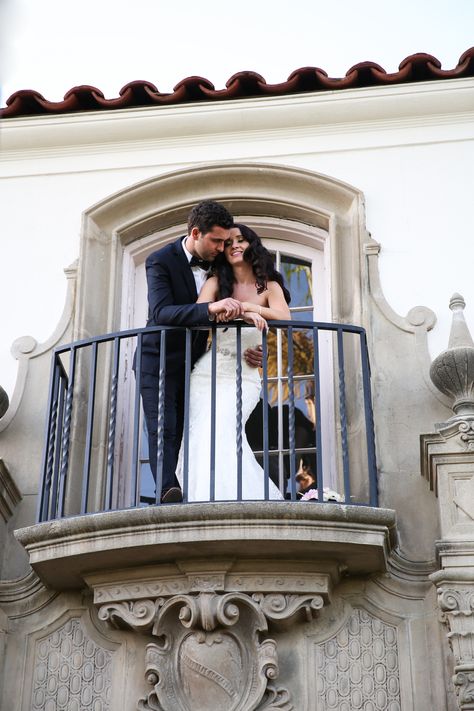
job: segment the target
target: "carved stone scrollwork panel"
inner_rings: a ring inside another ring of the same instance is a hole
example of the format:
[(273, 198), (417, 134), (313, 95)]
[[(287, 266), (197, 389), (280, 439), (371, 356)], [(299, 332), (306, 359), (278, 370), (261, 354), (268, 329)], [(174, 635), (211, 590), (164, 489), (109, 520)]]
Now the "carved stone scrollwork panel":
[(400, 682), (397, 629), (361, 609), (355, 609), (345, 624), (336, 635), (325, 642), (316, 645), (315, 656), (317, 679), (316, 694), (319, 708), (329, 711), (352, 711), (356, 709), (373, 709), (373, 711), (401, 711)]
[(36, 641), (34, 676), (32, 692), (31, 711), (43, 711), (47, 708), (70, 711), (92, 711), (98, 709), (109, 711), (111, 698), (111, 676), (112, 654), (99, 646), (85, 634), (79, 619), (70, 619), (61, 628), (44, 638)]
[(157, 612), (152, 632), (157, 641), (147, 646), (145, 678), (153, 689), (138, 704), (139, 711), (206, 711), (213, 708), (222, 711), (252, 711), (256, 709), (277, 709), (293, 711), (288, 692), (268, 685), (278, 677), (278, 664), (275, 640), (260, 637), (267, 629), (266, 618), (258, 603), (247, 595), (239, 593), (221, 594), (202, 592), (198, 595), (179, 595), (168, 600)]

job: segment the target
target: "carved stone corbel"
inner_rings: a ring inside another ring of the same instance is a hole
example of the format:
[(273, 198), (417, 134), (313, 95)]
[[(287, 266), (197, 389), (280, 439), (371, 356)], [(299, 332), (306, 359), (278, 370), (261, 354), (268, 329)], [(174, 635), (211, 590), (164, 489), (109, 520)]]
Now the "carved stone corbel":
[(287, 690), (276, 688), (272, 683), (278, 676), (276, 642), (270, 638), (259, 639), (267, 630), (267, 621), (259, 604), (248, 595), (240, 593), (219, 594), (211, 592), (201, 592), (197, 596), (178, 595), (168, 600), (157, 612), (152, 632), (157, 641), (147, 645), (145, 678), (152, 687), (146, 698), (139, 700), (138, 711), (207, 711), (214, 708), (223, 711), (248, 711), (293, 710)]
[(138, 711), (208, 711), (213, 708), (222, 711), (295, 711), (289, 691), (274, 684), (279, 672), (276, 641), (268, 634), (269, 625), (275, 628), (313, 620), (329, 600), (331, 581), (338, 572), (334, 570), (307, 569), (304, 575), (295, 572), (289, 562), (285, 571), (264, 570), (255, 562), (249, 562), (245, 568), (234, 572), (232, 560), (214, 561), (211, 570), (206, 559), (159, 566), (139, 576), (134, 570), (122, 571), (112, 581), (98, 573), (87, 578), (93, 590), (99, 618), (114, 627), (153, 635), (146, 649), (145, 678), (149, 688), (147, 695), (138, 702)]

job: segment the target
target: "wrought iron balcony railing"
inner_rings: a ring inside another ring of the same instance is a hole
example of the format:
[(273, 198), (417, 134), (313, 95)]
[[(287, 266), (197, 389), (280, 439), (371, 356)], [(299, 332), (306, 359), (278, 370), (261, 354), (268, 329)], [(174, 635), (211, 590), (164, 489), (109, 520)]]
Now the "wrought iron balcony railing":
[[(268, 499), (271, 479), (280, 489), (283, 499), (299, 499), (298, 474), (310, 472), (315, 480), (311, 501), (322, 503), (327, 497), (327, 487), (336, 492), (341, 503), (377, 506), (377, 482), (369, 365), (365, 330), (357, 326), (307, 321), (270, 322), (270, 331), (262, 337), (263, 356), (261, 400), (249, 419), (246, 429), (247, 437), (263, 470), (262, 499)], [(166, 386), (166, 344), (171, 332), (185, 332), (186, 356), (184, 368), (185, 394), (183, 448), (183, 503), (187, 501), (188, 470), (194, 452), (189, 452), (189, 404), (192, 335), (199, 327), (177, 329), (163, 326), (112, 333), (57, 347), (53, 356), (37, 520), (44, 521), (74, 515), (141, 506), (148, 502), (160, 505), (159, 496), (146, 491), (147, 457), (139, 388), (135, 385), (140, 377), (144, 334), (158, 333), (161, 344), (159, 371), (157, 480), (156, 491), (161, 492), (163, 454), (164, 410), (163, 390)], [(242, 439), (244, 428), (242, 417), (242, 375), (241, 360), (243, 323), (212, 326), (209, 337), (212, 365), (210, 418), (209, 500), (215, 501), (216, 453), (216, 404), (219, 394), (216, 377), (217, 329), (234, 328), (236, 345), (236, 391), (235, 454), (237, 461), (237, 500), (242, 500)], [(136, 350), (135, 374), (132, 368), (133, 355)]]

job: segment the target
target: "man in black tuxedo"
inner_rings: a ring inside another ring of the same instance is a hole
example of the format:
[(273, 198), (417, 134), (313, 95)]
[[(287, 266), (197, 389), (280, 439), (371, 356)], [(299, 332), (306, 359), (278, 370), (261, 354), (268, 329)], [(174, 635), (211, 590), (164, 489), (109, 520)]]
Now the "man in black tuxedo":
[[(146, 261), (146, 269), (149, 308), (147, 326), (167, 325), (172, 326), (210, 326), (217, 314), (224, 314), (226, 320), (231, 320), (242, 315), (242, 304), (232, 297), (209, 303), (195, 303), (206, 276), (209, 265), (224, 248), (224, 244), (233, 225), (233, 218), (223, 205), (208, 199), (195, 206), (188, 216), (188, 235), (151, 254)], [(167, 503), (180, 501), (182, 497), (175, 475), (176, 466), (182, 434), (184, 415), (184, 388), (185, 332), (168, 331), (166, 337), (166, 369), (164, 415), (163, 470), (161, 501)], [(157, 477), (157, 434), (160, 344), (160, 333), (154, 333), (143, 336), (140, 389), (148, 432), (150, 465), (155, 481)], [(208, 332), (204, 330), (193, 333), (192, 350), (192, 366), (205, 350)]]

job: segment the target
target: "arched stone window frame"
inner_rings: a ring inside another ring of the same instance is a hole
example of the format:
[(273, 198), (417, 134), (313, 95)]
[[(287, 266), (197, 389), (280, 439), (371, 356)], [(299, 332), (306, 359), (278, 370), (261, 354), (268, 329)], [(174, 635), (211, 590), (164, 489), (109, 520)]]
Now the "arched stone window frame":
[(136, 240), (152, 233), (163, 232), (185, 222), (190, 208), (201, 200), (209, 198), (222, 202), (233, 214), (285, 219), (317, 228), (327, 233), (331, 290), (332, 321), (363, 324), (364, 320), (363, 278), (362, 274), (363, 246), (370, 238), (365, 229), (363, 193), (351, 186), (327, 176), (292, 167), (253, 163), (237, 164), (221, 163), (194, 167), (154, 177), (118, 192), (86, 211), (83, 218), (78, 287), (74, 321), (74, 339), (118, 330), (122, 317), (122, 278), (124, 249)]

